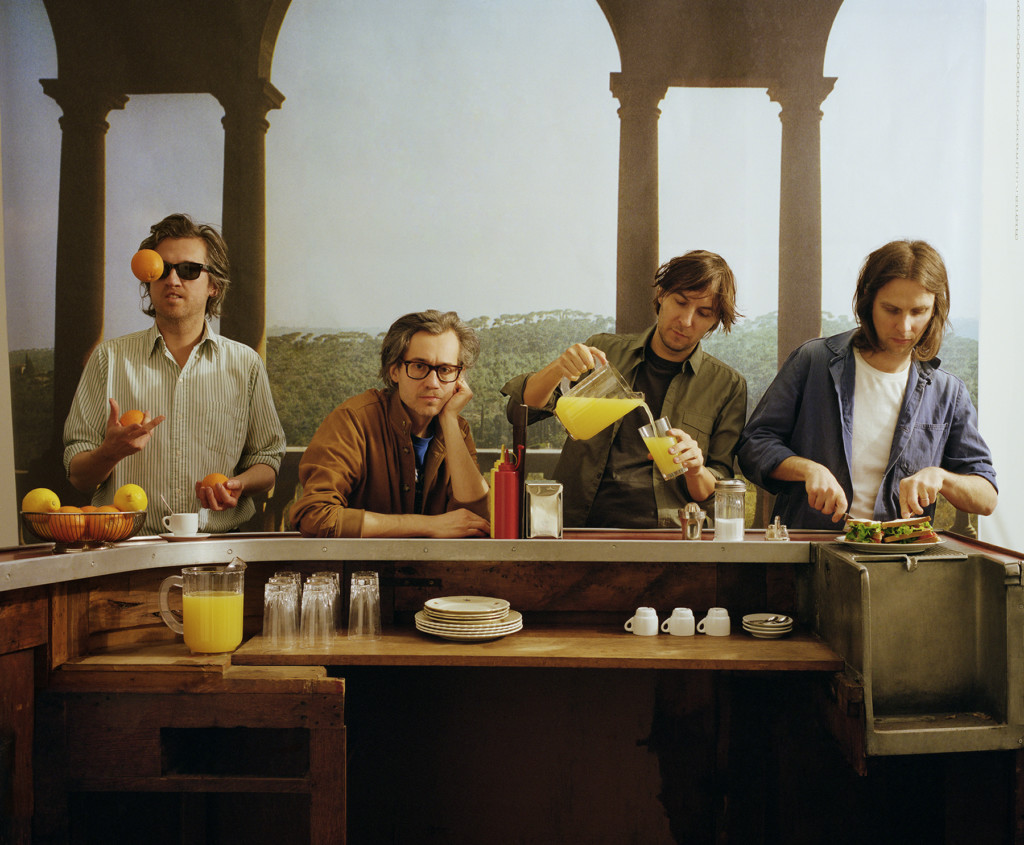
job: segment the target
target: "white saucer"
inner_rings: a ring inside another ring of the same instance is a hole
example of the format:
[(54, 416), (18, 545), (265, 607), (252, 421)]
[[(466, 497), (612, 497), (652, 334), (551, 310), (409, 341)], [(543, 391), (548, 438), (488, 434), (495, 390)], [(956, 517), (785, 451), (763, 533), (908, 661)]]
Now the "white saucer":
[(158, 535), (161, 538), (170, 542), (181, 542), (207, 538), (212, 535), (208, 533), (199, 533), (191, 535), (177, 535), (166, 533)]
[(492, 597), (463, 595), (434, 598), (426, 601), (423, 608), (429, 613), (452, 618), (456, 617), (463, 618), (491, 618), (495, 616), (499, 618), (509, 610), (510, 602), (506, 600)]

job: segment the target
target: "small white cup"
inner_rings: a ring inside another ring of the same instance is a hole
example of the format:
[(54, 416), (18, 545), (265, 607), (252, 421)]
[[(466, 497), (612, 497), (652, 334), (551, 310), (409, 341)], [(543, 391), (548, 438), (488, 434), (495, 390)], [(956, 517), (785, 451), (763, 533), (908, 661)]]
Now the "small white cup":
[(658, 632), (658, 621), (656, 611), (650, 607), (638, 607), (634, 616), (627, 621), (624, 626), (625, 630), (637, 635), (644, 636), (655, 636)]
[(176, 536), (188, 536), (195, 535), (198, 531), (198, 513), (178, 513), (165, 516), (161, 520), (168, 531)]
[(674, 636), (692, 636), (695, 632), (695, 621), (691, 608), (686, 608), (676, 607), (673, 611), (671, 616), (665, 619), (661, 626), (661, 630)]
[(730, 620), (727, 609), (720, 607), (713, 607), (708, 610), (708, 615), (699, 622), (696, 627), (696, 631), (712, 636), (728, 636), (730, 633)]

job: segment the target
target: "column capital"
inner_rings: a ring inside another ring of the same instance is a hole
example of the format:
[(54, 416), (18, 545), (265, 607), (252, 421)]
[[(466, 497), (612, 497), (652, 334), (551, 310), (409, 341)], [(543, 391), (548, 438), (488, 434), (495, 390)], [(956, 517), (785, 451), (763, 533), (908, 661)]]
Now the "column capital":
[(800, 113), (815, 112), (818, 120), (822, 118), (821, 105), (833, 89), (838, 77), (821, 77), (810, 79), (783, 80), (769, 87), (767, 93), (771, 101), (779, 103), (782, 108), (780, 119), (786, 114), (796, 112)]
[(614, 97), (620, 101), (619, 115), (624, 117), (628, 115), (635, 116), (646, 114), (660, 115), (659, 102), (667, 95), (668, 83), (662, 79), (623, 73), (611, 73), (610, 78), (610, 89)]
[(265, 117), (270, 110), (280, 108), (285, 99), (284, 95), (272, 84), (267, 80), (260, 78), (246, 84), (227, 87), (213, 93), (226, 111), (222, 122), (226, 129), (230, 126), (238, 128), (248, 125), (256, 125), (265, 133), (269, 128), (269, 122)]
[(91, 86), (53, 78), (40, 80), (44, 93), (55, 100), (63, 111), (60, 121), (63, 128), (73, 125), (81, 127), (91, 126), (105, 132), (110, 128), (105, 118), (111, 109), (124, 109), (129, 99), (126, 94), (98, 89)]

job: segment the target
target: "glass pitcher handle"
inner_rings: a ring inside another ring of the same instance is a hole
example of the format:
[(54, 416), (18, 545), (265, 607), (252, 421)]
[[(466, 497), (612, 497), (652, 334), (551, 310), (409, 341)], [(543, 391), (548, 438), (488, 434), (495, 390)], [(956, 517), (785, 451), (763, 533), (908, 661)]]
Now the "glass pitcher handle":
[(159, 594), (159, 605), (160, 615), (165, 624), (175, 633), (184, 635), (182, 617), (169, 607), (168, 598), (169, 591), (173, 587), (183, 588), (183, 578), (178, 574), (165, 578), (160, 587)]

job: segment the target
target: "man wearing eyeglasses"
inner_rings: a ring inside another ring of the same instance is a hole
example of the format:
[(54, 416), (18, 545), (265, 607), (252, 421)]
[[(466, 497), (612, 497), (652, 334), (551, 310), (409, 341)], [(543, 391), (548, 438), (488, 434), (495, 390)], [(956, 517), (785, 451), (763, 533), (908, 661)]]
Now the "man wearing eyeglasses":
[(453, 312), (428, 311), (404, 315), (391, 326), (382, 343), (380, 376), (385, 389), (371, 389), (342, 403), (325, 419), (305, 450), (298, 472), (304, 490), (290, 513), (292, 524), (308, 537), (481, 537), (489, 535), (487, 485), (478, 468), (475, 447), (469, 425), (460, 415), (473, 395), (464, 374), (476, 360), (480, 346), (475, 333)]
[[(91, 493), (93, 505), (111, 504), (116, 491), (127, 482), (142, 486), (150, 500), (143, 532), (160, 533), (166, 504), (174, 512), (200, 512), (200, 531), (221, 533), (238, 527), (256, 513), (252, 496), (272, 488), (284, 453), (285, 437), (274, 406), (264, 362), (251, 347), (216, 334), (208, 319), (219, 316), (230, 283), (227, 248), (218, 231), (183, 214), (172, 214), (153, 226), (139, 249), (154, 249), (165, 262), (159, 279), (139, 283), (144, 313), (155, 319), (151, 328), (100, 343), (92, 353), (81, 378), (64, 428), (64, 463), (70, 482), (82, 492)], [(202, 488), (199, 481), (213, 472), (227, 476), (229, 481)], [(127, 410), (142, 410), (142, 422), (120, 421)]]

